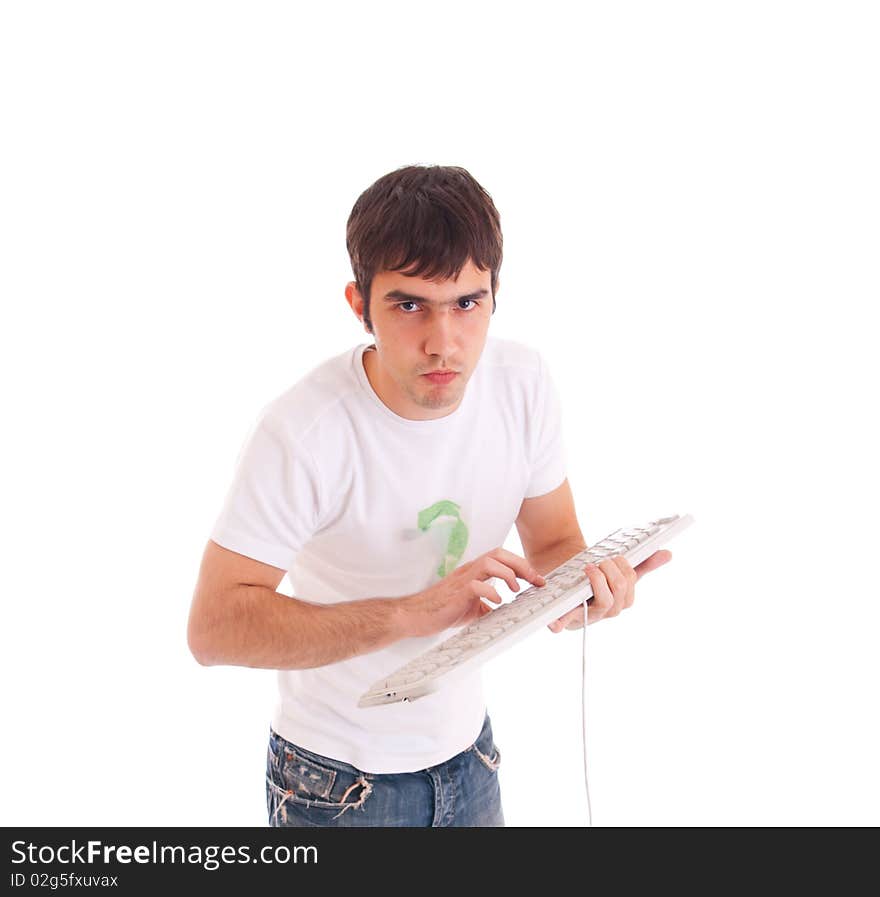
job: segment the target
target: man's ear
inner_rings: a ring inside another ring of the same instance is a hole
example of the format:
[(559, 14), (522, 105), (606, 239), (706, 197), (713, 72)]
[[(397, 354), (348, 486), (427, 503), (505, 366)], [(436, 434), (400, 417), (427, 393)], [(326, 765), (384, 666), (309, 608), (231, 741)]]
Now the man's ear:
[(359, 319), (362, 315), (363, 305), (363, 301), (357, 288), (356, 283), (353, 281), (346, 284), (344, 292), (347, 302)]
[(347, 284), (344, 292), (349, 305), (356, 316), (363, 326), (366, 332), (372, 334), (372, 330), (367, 325), (363, 318), (364, 304), (363, 298), (360, 293), (357, 287), (356, 282), (352, 281)]

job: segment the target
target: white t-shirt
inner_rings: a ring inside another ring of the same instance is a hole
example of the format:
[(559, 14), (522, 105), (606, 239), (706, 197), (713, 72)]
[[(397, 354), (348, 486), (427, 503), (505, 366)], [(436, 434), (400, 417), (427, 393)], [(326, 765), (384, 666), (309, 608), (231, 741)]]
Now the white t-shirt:
[[(409, 595), (431, 586), (450, 570), (504, 544), (524, 499), (549, 493), (565, 480), (565, 462), (558, 395), (540, 353), (518, 342), (489, 338), (457, 410), (442, 418), (422, 421), (402, 418), (385, 405), (372, 388), (363, 365), (364, 343), (324, 362), (264, 407), (240, 451), (232, 483), (210, 537), (217, 544), (288, 572), (294, 596), (320, 603)], [(387, 648), (317, 668), (278, 672), (279, 695), (271, 726), (283, 737), (307, 749), (374, 773), (411, 772), (445, 761), (474, 743), (486, 713), (480, 670), (415, 701), (360, 708), (357, 700), (371, 684), (457, 631), (450, 629), (430, 637), (402, 639)]]

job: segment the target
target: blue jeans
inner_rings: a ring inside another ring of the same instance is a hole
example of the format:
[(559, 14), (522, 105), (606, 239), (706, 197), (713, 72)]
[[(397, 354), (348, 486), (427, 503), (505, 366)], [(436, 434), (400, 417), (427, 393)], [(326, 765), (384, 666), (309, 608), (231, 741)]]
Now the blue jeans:
[(500, 754), (493, 740), (490, 719), (487, 713), (481, 732), (474, 744), (445, 762), (416, 772), (388, 774), (366, 773), (348, 764), (310, 752), (284, 739), (270, 727), (266, 777), (267, 805), (270, 826), (322, 826), (345, 827), (358, 826), (483, 827), (504, 825), (498, 777)]

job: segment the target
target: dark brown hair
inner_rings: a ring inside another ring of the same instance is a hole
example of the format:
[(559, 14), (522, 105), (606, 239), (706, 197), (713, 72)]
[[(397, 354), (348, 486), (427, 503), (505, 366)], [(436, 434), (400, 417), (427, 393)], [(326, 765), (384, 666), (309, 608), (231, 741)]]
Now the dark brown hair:
[(490, 270), (494, 313), (498, 275), (502, 260), (502, 236), (499, 215), (490, 195), (464, 168), (451, 166), (429, 166), (413, 165), (400, 168), (381, 177), (361, 194), (353, 206), (347, 224), (346, 243), (358, 289), (364, 299), (364, 322), (371, 333), (370, 292), (373, 278), (380, 271), (403, 271), (406, 275), (445, 279), (457, 276), (469, 259), (481, 270)]

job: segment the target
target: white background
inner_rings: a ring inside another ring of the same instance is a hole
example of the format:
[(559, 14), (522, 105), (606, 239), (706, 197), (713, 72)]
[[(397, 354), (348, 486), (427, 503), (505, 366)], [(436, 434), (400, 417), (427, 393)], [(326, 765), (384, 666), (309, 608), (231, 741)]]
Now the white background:
[[(5, 3), (0, 14), (3, 442), (2, 825), (265, 825), (264, 758), (275, 687), (273, 671), (199, 666), (186, 649), (186, 621), (199, 561), (242, 443), (260, 407), (327, 357), (368, 339), (345, 303), (345, 222), (357, 195), (383, 173), (409, 163), (464, 165), (490, 192), (503, 218), (505, 253), (492, 335), (529, 342), (545, 354), (562, 395), (570, 478), (587, 542), (652, 517), (689, 512), (697, 522), (670, 545), (674, 561), (639, 583), (634, 609), (588, 630), (588, 752), (594, 825), (878, 825), (878, 661), (876, 356), (880, 187), (876, 5), (852, 2), (480, 3), (194, 3), (168, 3)], [(508, 825), (585, 825), (581, 732), (581, 633), (541, 631), (486, 667), (487, 698), (498, 745)], [(521, 551), (514, 528), (505, 547)]]

